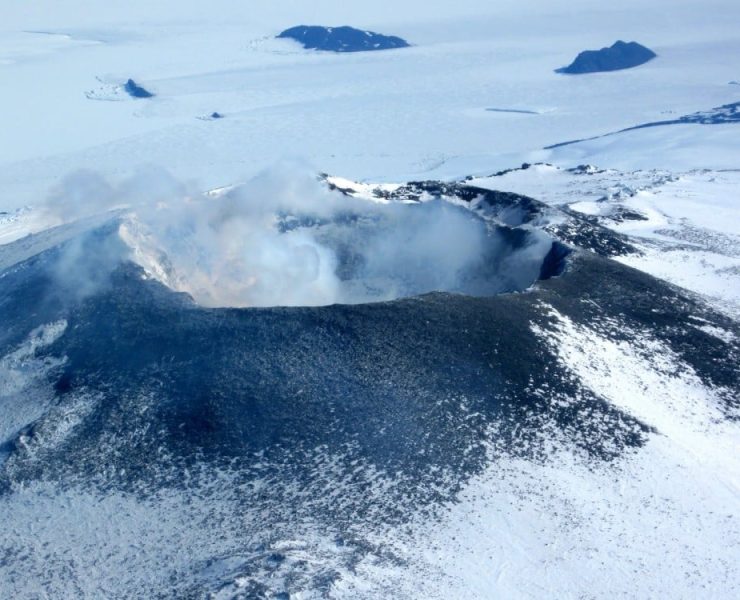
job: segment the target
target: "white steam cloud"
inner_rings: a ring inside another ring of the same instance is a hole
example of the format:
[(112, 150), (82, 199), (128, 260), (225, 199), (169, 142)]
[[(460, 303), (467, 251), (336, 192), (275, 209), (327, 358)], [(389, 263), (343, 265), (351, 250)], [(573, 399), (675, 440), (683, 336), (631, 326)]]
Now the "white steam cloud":
[[(332, 192), (305, 169), (287, 165), (269, 170), (244, 185), (217, 194), (203, 195), (159, 170), (146, 170), (120, 185), (113, 186), (93, 172), (79, 172), (67, 178), (50, 196), (46, 211), (61, 221), (72, 221), (118, 207), (122, 212), (118, 233), (128, 249), (128, 257), (143, 267), (147, 273), (173, 289), (188, 293), (203, 306), (298, 306), (377, 301), (435, 291), (451, 291), (483, 295), (523, 289), (535, 281), (551, 241), (542, 233), (530, 232), (515, 244), (468, 210), (440, 201), (417, 204), (378, 204)], [(76, 279), (84, 280), (85, 263), (77, 246), (70, 246), (75, 251), (63, 260), (65, 271), (77, 270)], [(101, 275), (98, 271), (89, 285), (97, 285)], [(107, 264), (111, 261), (96, 259), (95, 264)]]

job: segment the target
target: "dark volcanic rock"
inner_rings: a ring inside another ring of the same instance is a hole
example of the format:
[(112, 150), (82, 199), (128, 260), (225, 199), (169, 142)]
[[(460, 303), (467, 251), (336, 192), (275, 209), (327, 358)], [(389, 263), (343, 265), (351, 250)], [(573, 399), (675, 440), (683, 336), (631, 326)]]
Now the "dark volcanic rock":
[(372, 51), (408, 47), (408, 43), (401, 38), (394, 36), (387, 36), (373, 32), (360, 30), (347, 26), (338, 27), (310, 26), (301, 25), (288, 29), (279, 34), (277, 38), (288, 38), (300, 42), (305, 48), (325, 51), (344, 52)]
[(128, 80), (124, 86), (124, 90), (133, 98), (150, 98), (154, 96), (152, 93), (140, 86), (132, 79), (128, 79)]
[(620, 70), (634, 67), (645, 63), (657, 56), (654, 52), (636, 42), (627, 43), (620, 40), (616, 42), (610, 47), (606, 47), (597, 51), (593, 50), (581, 52), (570, 65), (556, 70), (557, 73), (576, 74)]

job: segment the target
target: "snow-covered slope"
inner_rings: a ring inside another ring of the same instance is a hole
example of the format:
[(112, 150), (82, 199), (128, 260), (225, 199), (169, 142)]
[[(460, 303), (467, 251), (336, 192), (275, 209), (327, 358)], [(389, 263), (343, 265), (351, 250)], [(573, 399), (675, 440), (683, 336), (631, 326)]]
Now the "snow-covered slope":
[(582, 214), (612, 230), (628, 236), (640, 251), (618, 258), (623, 262), (705, 296), (715, 306), (736, 316), (740, 313), (740, 170), (720, 171), (695, 170), (687, 172), (658, 170), (624, 172), (613, 169), (601, 169), (587, 165), (566, 170), (551, 165), (539, 164), (523, 169), (516, 169), (491, 177), (473, 178), (469, 183), (483, 187), (501, 188), (536, 197), (544, 202)]

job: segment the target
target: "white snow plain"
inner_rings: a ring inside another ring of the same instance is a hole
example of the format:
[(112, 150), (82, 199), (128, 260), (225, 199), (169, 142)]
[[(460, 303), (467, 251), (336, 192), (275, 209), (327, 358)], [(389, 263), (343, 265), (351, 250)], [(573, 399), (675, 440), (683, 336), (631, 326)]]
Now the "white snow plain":
[[(324, 0), (308, 4), (295, 1), (128, 2), (125, 9), (100, 2), (6, 0), (0, 26), (0, 114), (3, 142), (0, 146), (0, 185), (3, 208), (33, 204), (70, 171), (86, 167), (114, 180), (132, 174), (142, 163), (157, 165), (204, 190), (243, 180), (284, 158), (304, 160), (315, 169), (359, 180), (400, 181), (487, 172), (529, 161), (589, 162), (613, 167), (720, 168), (737, 165), (740, 154), (732, 127), (681, 127), (683, 139), (674, 131), (637, 132), (550, 151), (542, 147), (718, 106), (738, 99), (736, 56), (740, 55), (736, 26), (740, 10), (731, 0), (652, 2), (630, 0), (612, 8), (584, 0), (565, 3), (464, 0), (460, 2), (381, 1), (368, 5)], [(305, 51), (291, 41), (271, 39), (283, 28), (301, 23), (345, 23), (405, 37), (414, 47), (396, 51), (341, 55)], [(582, 50), (611, 44), (616, 38), (635, 39), (654, 49), (660, 57), (634, 70), (571, 78), (553, 72)], [(157, 95), (140, 101), (113, 92), (130, 77)], [(495, 107), (531, 111), (538, 114), (490, 112)], [(225, 118), (202, 120), (215, 110)]]

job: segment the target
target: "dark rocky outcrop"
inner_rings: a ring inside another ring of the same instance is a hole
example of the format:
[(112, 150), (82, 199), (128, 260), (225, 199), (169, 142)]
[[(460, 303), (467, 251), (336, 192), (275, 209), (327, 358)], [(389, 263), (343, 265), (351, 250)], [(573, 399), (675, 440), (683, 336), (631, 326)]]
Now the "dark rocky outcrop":
[(580, 74), (619, 70), (635, 67), (645, 63), (657, 56), (653, 51), (634, 41), (629, 43), (619, 40), (610, 47), (606, 47), (599, 50), (590, 50), (581, 52), (569, 66), (556, 69), (556, 72), (568, 74)]
[(374, 32), (361, 30), (346, 26), (337, 27), (311, 26), (300, 25), (283, 31), (276, 37), (292, 39), (300, 43), (307, 49), (338, 52), (353, 52), (382, 50), (409, 47), (408, 43), (400, 37), (383, 35)]
[(132, 79), (128, 79), (124, 86), (124, 90), (133, 98), (150, 98), (155, 95), (144, 88), (140, 86)]

